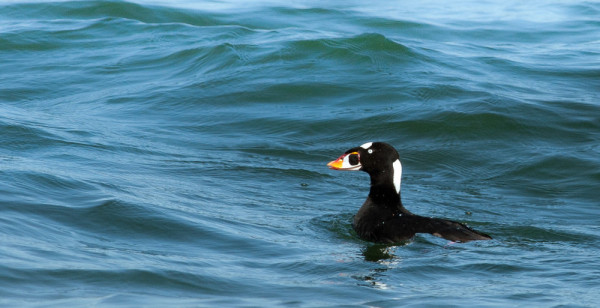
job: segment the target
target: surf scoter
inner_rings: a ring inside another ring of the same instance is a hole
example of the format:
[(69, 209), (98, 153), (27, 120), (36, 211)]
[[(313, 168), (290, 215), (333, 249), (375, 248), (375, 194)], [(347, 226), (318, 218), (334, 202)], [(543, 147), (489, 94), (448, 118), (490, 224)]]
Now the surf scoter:
[(400, 191), (402, 167), (397, 151), (387, 143), (379, 142), (368, 142), (359, 147), (351, 148), (336, 160), (328, 163), (329, 168), (339, 170), (365, 171), (369, 174), (371, 181), (370, 192), (365, 202), (354, 217), (353, 227), (361, 239), (378, 243), (399, 243), (410, 239), (417, 233), (427, 233), (456, 242), (466, 242), (474, 240), (491, 240), (490, 236), (474, 230), (461, 223), (445, 219), (424, 217), (416, 215), (405, 209), (401, 201)]

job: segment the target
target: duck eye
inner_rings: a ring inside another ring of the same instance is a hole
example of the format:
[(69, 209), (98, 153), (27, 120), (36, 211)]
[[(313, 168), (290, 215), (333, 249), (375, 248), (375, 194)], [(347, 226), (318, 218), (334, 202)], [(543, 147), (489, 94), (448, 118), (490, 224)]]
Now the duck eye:
[(358, 165), (359, 163), (359, 155), (357, 154), (350, 154), (348, 160), (348, 162), (352, 165)]
[(372, 149), (368, 149), (368, 153), (371, 154), (373, 153), (373, 150)]

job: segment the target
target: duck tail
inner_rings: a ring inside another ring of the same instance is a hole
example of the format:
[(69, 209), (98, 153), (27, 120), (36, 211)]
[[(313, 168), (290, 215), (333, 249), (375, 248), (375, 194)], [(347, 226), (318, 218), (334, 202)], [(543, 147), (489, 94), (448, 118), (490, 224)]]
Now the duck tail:
[(488, 235), (472, 229), (461, 223), (445, 219), (433, 218), (418, 216), (419, 221), (418, 226), (420, 226), (418, 232), (423, 233), (428, 233), (451, 241), (460, 242), (467, 242), (475, 240), (491, 240), (492, 238)]

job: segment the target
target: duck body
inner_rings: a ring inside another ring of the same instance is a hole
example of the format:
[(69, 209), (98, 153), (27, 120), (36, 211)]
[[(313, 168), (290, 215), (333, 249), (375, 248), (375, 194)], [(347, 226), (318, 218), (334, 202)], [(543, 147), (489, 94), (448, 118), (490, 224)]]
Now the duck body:
[(352, 225), (359, 237), (365, 240), (378, 243), (396, 243), (408, 241), (417, 233), (427, 233), (456, 242), (466, 242), (474, 240), (488, 240), (492, 238), (485, 234), (474, 230), (461, 223), (445, 219), (424, 217), (412, 213), (405, 208), (401, 202), (400, 191), (402, 168), (397, 151), (391, 145), (381, 142), (370, 142), (357, 147), (350, 149), (337, 159), (327, 164), (331, 169), (340, 170), (365, 171), (370, 175), (371, 183), (369, 194), (366, 200), (356, 214)]

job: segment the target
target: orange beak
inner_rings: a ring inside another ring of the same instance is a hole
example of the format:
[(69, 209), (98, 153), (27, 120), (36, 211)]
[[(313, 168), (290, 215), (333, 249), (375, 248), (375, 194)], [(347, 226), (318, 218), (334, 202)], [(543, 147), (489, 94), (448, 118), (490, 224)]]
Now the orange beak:
[(343, 164), (343, 160), (346, 155), (347, 154), (345, 154), (341, 156), (336, 160), (329, 162), (327, 165), (330, 169), (339, 170), (341, 169)]
[(357, 152), (351, 152), (353, 153), (348, 153), (341, 156), (336, 160), (330, 162), (326, 165), (331, 169), (338, 170), (345, 170), (349, 171), (356, 170), (360, 170), (361, 166), (360, 163), (352, 165), (347, 161), (345, 161), (347, 156), (352, 155), (359, 155), (359, 153)]

